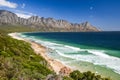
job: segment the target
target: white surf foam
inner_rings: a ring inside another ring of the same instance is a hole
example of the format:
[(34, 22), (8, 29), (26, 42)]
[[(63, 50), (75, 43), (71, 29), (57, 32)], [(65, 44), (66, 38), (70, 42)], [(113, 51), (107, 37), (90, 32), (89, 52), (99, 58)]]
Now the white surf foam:
[(87, 61), (88, 62), (92, 63), (96, 65), (103, 65), (109, 68), (114, 70), (115, 72), (120, 74), (120, 59), (115, 57), (109, 56), (105, 57), (104, 58), (102, 54), (102, 56), (100, 55), (101, 56), (94, 54), (96, 55), (69, 55), (69, 59), (71, 56), (72, 60), (73, 58), (77, 60)]
[[(92, 63), (96, 65), (103, 65), (109, 68), (114, 70), (115, 72), (120, 74), (120, 58), (115, 57), (107, 55), (104, 50), (100, 50), (86, 49), (80, 49), (80, 48), (67, 45), (59, 44), (47, 41), (43, 41), (35, 38), (36, 37), (27, 37), (27, 39), (29, 39), (41, 44), (44, 46), (45, 46), (52, 49), (58, 53), (58, 56), (61, 56), (71, 58), (71, 59), (84, 61)], [(74, 53), (72, 52), (77, 53), (82, 51), (86, 51), (90, 54), (85, 55), (77, 54), (71, 54), (73, 55), (69, 54), (64, 54), (67, 53)]]
[(70, 49), (76, 50), (77, 51), (81, 51), (81, 49), (79, 48), (66, 45), (64, 46)]
[(110, 58), (110, 56), (106, 54), (105, 55), (105, 51), (99, 50), (88, 50), (90, 49), (86, 50), (90, 53), (94, 54), (95, 55), (107, 58)]

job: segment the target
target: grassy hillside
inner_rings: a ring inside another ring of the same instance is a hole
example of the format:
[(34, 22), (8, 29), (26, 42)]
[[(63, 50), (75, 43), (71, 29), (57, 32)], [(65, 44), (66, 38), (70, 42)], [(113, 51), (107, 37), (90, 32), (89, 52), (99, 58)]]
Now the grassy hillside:
[(11, 32), (28, 32), (39, 31), (35, 28), (29, 27), (21, 25), (9, 25), (5, 24), (7, 25), (0, 25), (0, 30), (5, 31), (10, 33)]
[(17, 40), (10, 37), (5, 34), (5, 32), (1, 31), (0, 32), (0, 80), (19, 80), (17, 79), (24, 80), (22, 79), (27, 80), (31, 80), (36, 79), (36, 80), (40, 79), (44, 79), (47, 75), (53, 73), (52, 71), (47, 68), (48, 66), (47, 62), (40, 56), (39, 56), (35, 54), (30, 46), (30, 44), (23, 41)]

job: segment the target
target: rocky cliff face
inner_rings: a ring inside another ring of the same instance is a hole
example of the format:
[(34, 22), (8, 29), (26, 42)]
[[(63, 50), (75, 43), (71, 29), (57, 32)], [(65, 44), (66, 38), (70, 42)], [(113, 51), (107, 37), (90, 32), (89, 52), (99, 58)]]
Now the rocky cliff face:
[(27, 19), (21, 18), (19, 17), (15, 14), (11, 12), (4, 10), (0, 10), (0, 25), (7, 24), (16, 25), (18, 24), (31, 27), (33, 28), (42, 29), (45, 31), (73, 31), (71, 32), (75, 31), (73, 32), (86, 31), (99, 31), (96, 27), (92, 26), (89, 22), (85, 22), (80, 24), (76, 24), (70, 23), (64, 20), (56, 20), (52, 18), (47, 18), (35, 16), (33, 16)]

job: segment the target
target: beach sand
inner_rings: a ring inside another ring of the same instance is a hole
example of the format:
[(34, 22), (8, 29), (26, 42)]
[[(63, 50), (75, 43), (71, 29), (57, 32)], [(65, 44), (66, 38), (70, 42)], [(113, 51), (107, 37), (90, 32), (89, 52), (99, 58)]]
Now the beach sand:
[(11, 33), (9, 34), (8, 35), (15, 39), (20, 40), (22, 40), (31, 44), (31, 46), (37, 55), (41, 55), (48, 63), (49, 64), (51, 69), (54, 70), (55, 73), (57, 74), (61, 73), (60, 74), (68, 76), (66, 75), (70, 75), (68, 74), (73, 70), (71, 68), (56, 60), (51, 58), (47, 55), (46, 48), (46, 47), (36, 43), (27, 39), (25, 39), (19, 36), (19, 33)]

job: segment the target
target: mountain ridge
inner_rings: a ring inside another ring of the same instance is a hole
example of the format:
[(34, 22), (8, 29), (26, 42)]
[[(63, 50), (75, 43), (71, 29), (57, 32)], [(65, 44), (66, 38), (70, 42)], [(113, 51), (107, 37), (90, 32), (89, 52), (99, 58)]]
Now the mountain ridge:
[(19, 17), (14, 13), (6, 10), (0, 10), (0, 25), (8, 24), (11, 25), (16, 25), (18, 24), (23, 25), (27, 27), (30, 27), (35, 28), (39, 30), (45, 29), (44, 30), (44, 31), (48, 31), (49, 32), (53, 31), (62, 32), (79, 32), (84, 31), (82, 32), (89, 31), (100, 31), (100, 30), (93, 26), (88, 22), (80, 23), (81, 24), (75, 23), (71, 23), (65, 20), (57, 20), (53, 18), (47, 18), (36, 16), (31, 16), (31, 17), (27, 19)]

